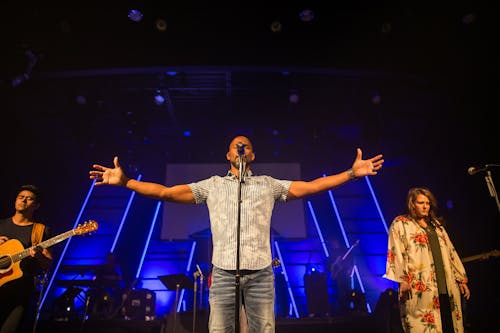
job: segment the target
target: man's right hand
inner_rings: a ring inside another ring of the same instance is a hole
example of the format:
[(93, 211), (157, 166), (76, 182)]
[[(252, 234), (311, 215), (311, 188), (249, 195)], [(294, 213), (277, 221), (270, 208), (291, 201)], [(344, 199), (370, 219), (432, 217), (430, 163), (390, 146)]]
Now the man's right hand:
[(104, 184), (124, 186), (129, 179), (125, 174), (119, 163), (117, 155), (115, 156), (113, 161), (114, 165), (114, 168), (109, 168), (98, 164), (94, 164), (93, 166), (94, 170), (89, 171), (90, 179), (95, 179), (95, 186), (104, 185)]

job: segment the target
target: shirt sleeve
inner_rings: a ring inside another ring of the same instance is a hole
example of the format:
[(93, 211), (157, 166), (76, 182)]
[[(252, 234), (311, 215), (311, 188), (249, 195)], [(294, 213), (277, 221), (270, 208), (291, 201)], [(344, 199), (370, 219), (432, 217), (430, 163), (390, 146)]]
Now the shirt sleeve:
[(191, 188), (191, 190), (195, 199), (195, 203), (197, 204), (201, 204), (206, 203), (210, 189), (210, 186), (214, 181), (215, 176), (210, 178), (196, 182), (194, 182), (187, 185)]
[(269, 177), (272, 183), (273, 194), (276, 201), (283, 202), (287, 201), (287, 198), (290, 186), (292, 181), (288, 180), (280, 180)]

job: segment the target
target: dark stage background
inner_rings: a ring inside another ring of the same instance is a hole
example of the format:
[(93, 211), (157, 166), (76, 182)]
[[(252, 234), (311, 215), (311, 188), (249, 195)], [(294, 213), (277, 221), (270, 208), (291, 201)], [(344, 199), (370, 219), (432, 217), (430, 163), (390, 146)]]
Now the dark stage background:
[[(484, 171), (472, 176), (466, 172), (469, 167), (500, 163), (498, 141), (498, 103), (493, 86), (499, 66), (495, 49), (498, 40), (497, 13), (487, 1), (442, 6), (390, 1), (364, 1), (348, 4), (324, 1), (261, 2), (236, 8), (230, 5), (143, 1), (130, 2), (143, 12), (142, 21), (134, 22), (127, 17), (129, 2), (85, 4), (7, 1), (1, 32), (2, 38), (0, 101), (1, 168), (0, 213), (6, 217), (12, 213), (14, 192), (20, 184), (31, 183), (41, 186), (44, 196), (38, 218), (52, 225), (55, 233), (66, 231), (75, 219), (90, 184), (88, 172), (94, 162), (110, 165), (115, 154), (131, 175), (143, 173), (149, 181), (165, 182), (165, 168), (168, 163), (224, 163), (229, 140), (236, 134), (247, 134), (254, 142), (259, 163), (300, 163), (303, 180), (345, 170), (353, 161), (356, 146), (362, 148), (366, 157), (383, 152), (386, 161), (382, 171), (371, 179), (388, 222), (403, 210), (407, 189), (413, 186), (428, 186), (437, 195), (443, 215), (449, 220), (448, 231), (460, 255), (466, 257), (498, 249), (499, 209), (487, 190)], [(493, 318), (498, 311), (498, 256), (466, 263), (473, 298), (467, 304), (471, 332), (492, 332), (500, 330)], [(493, 180), (498, 187), (499, 168), (491, 168)], [(157, 93), (165, 99), (164, 104), (154, 103)]]

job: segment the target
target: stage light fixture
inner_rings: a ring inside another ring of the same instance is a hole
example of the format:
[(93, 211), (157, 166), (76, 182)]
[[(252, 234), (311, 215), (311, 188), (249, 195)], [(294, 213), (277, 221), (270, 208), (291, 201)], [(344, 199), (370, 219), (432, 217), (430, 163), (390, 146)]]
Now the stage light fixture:
[(371, 97), (372, 104), (373, 104), (377, 105), (381, 103), (381, 96), (379, 95), (375, 95)]
[(282, 25), (280, 21), (273, 21), (270, 26), (270, 28), (273, 33), (278, 33), (282, 31)]
[(167, 24), (165, 20), (161, 18), (157, 18), (155, 21), (155, 25), (156, 29), (160, 32), (165, 32), (167, 29)]
[(165, 98), (162, 94), (160, 90), (157, 90), (155, 95), (154, 98), (154, 102), (157, 106), (161, 106), (162, 105), (165, 103)]
[(299, 13), (299, 18), (300, 16), (301, 21), (306, 22), (311, 22), (314, 18), (314, 13), (312, 10), (308, 9), (305, 9)]
[(77, 95), (75, 100), (78, 105), (85, 105), (87, 104), (87, 100), (85, 96), (81, 95)]
[(128, 18), (133, 21), (135, 22), (139, 22), (142, 21), (143, 17), (143, 13), (140, 11), (136, 9), (130, 9), (128, 13)]
[(300, 98), (298, 91), (297, 91), (294, 89), (293, 88), (290, 92), (289, 97), (289, 102), (293, 104), (297, 104), (299, 102)]

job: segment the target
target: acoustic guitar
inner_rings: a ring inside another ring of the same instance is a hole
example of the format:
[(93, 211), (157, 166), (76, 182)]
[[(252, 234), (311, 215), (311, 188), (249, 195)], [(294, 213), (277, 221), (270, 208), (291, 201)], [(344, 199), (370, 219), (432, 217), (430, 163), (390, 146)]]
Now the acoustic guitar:
[(97, 222), (93, 220), (89, 220), (75, 228), (51, 238), (29, 248), (25, 249), (20, 241), (16, 239), (11, 239), (0, 245), (0, 287), (7, 282), (21, 277), (23, 273), (20, 267), (20, 261), (30, 255), (30, 250), (38, 247), (43, 249), (47, 248), (75, 235), (82, 235), (97, 230), (98, 226)]

